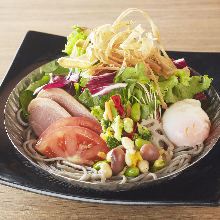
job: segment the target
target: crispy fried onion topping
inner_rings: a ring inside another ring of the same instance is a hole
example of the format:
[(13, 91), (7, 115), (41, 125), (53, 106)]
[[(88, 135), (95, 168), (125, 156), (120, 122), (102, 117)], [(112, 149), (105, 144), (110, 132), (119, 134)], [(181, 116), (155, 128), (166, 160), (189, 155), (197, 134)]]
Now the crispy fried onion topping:
[[(121, 15), (115, 20), (113, 24), (106, 24), (98, 27), (90, 31), (86, 29), (88, 36), (86, 40), (79, 39), (73, 49), (70, 57), (61, 57), (58, 61), (61, 66), (68, 68), (73, 68), (75, 67), (88, 70), (85, 73), (89, 75), (97, 75), (102, 69), (115, 70), (120, 70), (121, 67), (134, 66), (139, 62), (145, 62), (148, 73), (157, 86), (159, 97), (164, 108), (166, 108), (166, 104), (165, 104), (157, 82), (158, 77), (154, 76), (154, 72), (158, 76), (163, 76), (167, 78), (175, 73), (176, 68), (164, 49), (160, 37), (158, 29), (148, 14), (141, 10), (134, 8), (130, 8), (121, 13)], [(150, 24), (151, 28), (151, 32), (146, 32), (144, 28), (139, 23), (136, 27), (133, 21), (123, 21), (126, 16), (133, 12), (139, 12), (145, 17)], [(80, 46), (87, 52), (79, 57), (76, 47)]]

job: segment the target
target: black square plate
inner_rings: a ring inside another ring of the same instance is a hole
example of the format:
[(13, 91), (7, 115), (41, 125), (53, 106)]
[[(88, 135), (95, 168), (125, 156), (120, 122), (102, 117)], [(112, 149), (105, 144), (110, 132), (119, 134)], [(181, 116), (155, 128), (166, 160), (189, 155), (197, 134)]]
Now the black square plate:
[[(163, 184), (155, 185), (149, 188), (122, 192), (102, 192), (80, 188), (53, 178), (48, 178), (49, 173), (39, 172), (31, 164), (15, 151), (6, 134), (4, 127), (4, 116), (3, 112), (5, 103), (11, 91), (22, 78), (39, 66), (63, 55), (62, 50), (66, 41), (65, 37), (32, 31), (29, 31), (25, 37), (17, 53), (11, 66), (0, 87), (0, 95), (1, 99), (0, 112), (0, 183), (10, 186), (42, 194), (79, 201), (111, 204), (132, 205), (203, 205), (216, 206), (220, 204), (220, 168), (219, 164), (220, 152), (220, 141), (205, 158), (201, 160), (189, 171), (184, 172), (172, 180)], [(214, 78), (213, 85), (220, 94), (220, 53), (172, 52), (168, 52), (173, 59), (185, 57), (188, 65), (200, 73), (207, 73)]]

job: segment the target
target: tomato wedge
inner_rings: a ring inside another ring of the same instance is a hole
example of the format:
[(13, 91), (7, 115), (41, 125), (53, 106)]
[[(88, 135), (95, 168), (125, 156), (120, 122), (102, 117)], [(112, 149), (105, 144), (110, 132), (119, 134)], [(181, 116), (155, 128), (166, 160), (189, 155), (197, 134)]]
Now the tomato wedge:
[(91, 119), (84, 117), (66, 117), (68, 118), (63, 118), (57, 121), (52, 124), (41, 134), (40, 138), (41, 138), (46, 134), (51, 133), (56, 129), (60, 127), (69, 126), (79, 126), (87, 128), (95, 132), (100, 135), (102, 133), (102, 129), (100, 123)]
[(37, 151), (44, 155), (48, 157), (48, 158), (61, 157), (65, 158), (74, 163), (81, 165), (93, 165), (97, 161), (101, 159), (97, 154), (101, 152), (107, 153), (109, 150), (104, 140), (96, 133), (90, 129), (78, 126), (66, 126), (57, 128), (49, 133), (46, 130), (38, 141), (35, 147)]

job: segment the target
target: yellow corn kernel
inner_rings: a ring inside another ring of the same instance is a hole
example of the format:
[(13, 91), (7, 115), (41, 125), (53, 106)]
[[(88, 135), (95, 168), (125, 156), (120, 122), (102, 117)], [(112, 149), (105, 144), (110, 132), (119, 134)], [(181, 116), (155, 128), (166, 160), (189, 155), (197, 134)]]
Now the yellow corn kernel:
[(104, 160), (106, 160), (106, 154), (103, 152), (98, 152), (98, 154), (97, 155)]
[(165, 150), (161, 148), (160, 150), (159, 148), (159, 154), (162, 155), (165, 153)]
[(100, 137), (105, 141), (107, 141), (107, 137), (108, 137), (106, 134), (102, 133), (101, 132)]
[(141, 156), (140, 151), (138, 151), (134, 154), (131, 154), (129, 153), (130, 160), (132, 165), (130, 166), (135, 167), (136, 167), (137, 163), (140, 159), (141, 162), (143, 159)]
[(113, 132), (108, 129), (106, 132), (107, 137), (108, 136), (112, 136), (113, 134)]
[(137, 151), (136, 153), (138, 160), (142, 161), (143, 159), (140, 153), (140, 151)]

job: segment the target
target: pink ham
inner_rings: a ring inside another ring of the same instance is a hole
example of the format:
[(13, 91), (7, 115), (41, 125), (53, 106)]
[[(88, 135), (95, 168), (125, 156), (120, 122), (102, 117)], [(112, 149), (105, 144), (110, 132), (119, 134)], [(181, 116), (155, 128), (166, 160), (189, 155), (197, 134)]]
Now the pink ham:
[(95, 120), (97, 119), (92, 115), (88, 109), (81, 104), (72, 96), (64, 90), (59, 88), (50, 88), (52, 89), (48, 89), (40, 91), (37, 97), (48, 98), (56, 102), (64, 108), (68, 112), (72, 115), (70, 116), (79, 117), (86, 117)]
[(51, 124), (62, 118), (70, 117), (71, 115), (62, 107), (54, 101), (48, 98), (43, 98), (37, 97), (31, 101), (28, 107), (28, 111), (30, 115), (29, 120), (30, 123), (34, 131), (37, 136), (40, 136), (42, 132), (46, 130)]

